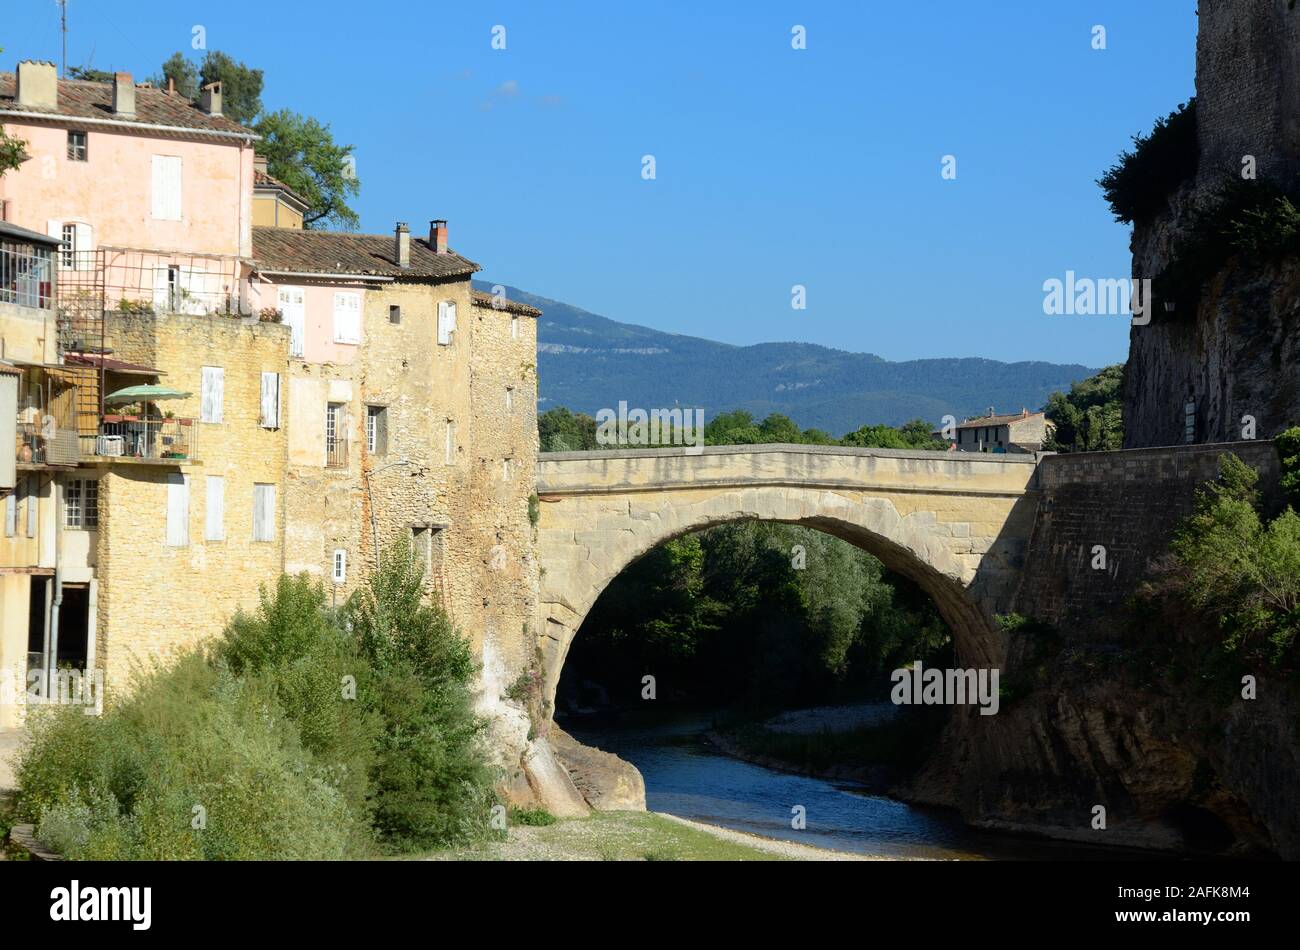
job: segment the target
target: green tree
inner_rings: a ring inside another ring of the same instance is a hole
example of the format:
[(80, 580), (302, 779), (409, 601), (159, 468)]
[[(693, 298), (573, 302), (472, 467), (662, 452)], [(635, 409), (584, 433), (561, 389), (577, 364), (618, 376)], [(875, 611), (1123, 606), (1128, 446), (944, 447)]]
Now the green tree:
[(98, 69), (84, 65), (68, 66), (67, 73), (67, 79), (96, 82), (114, 82), (114, 72)]
[(1048, 418), (1057, 428), (1046, 446), (1049, 450), (1061, 452), (1108, 451), (1123, 448), (1123, 434), (1121, 393), (1124, 369), (1123, 363), (1104, 368), (1097, 375), (1073, 384), (1068, 394), (1056, 392), (1049, 397), (1045, 411)]
[(250, 68), (241, 61), (237, 61), (224, 52), (214, 50), (208, 52), (199, 69), (199, 88), (219, 81), (222, 85), (222, 113), (243, 125), (252, 125), (262, 111), (263, 70)]
[(336, 144), (328, 125), (285, 109), (265, 115), (254, 128), (263, 138), (257, 150), (266, 156), (270, 173), (306, 198), (311, 210), (304, 217), (304, 227), (331, 225), (350, 230), (359, 226), (359, 217), (347, 202), (360, 191), (360, 183), (354, 172), (353, 146)]
[(564, 407), (556, 407), (538, 415), (539, 444), (542, 452), (581, 451), (589, 451), (597, 448), (596, 435), (596, 424), (593, 417), (580, 413), (576, 414)]
[(1181, 525), (1170, 547), (1175, 563), (1165, 570), (1165, 588), (1213, 620), (1223, 632), (1225, 650), (1250, 657), (1263, 652), (1276, 665), (1291, 656), (1300, 626), (1300, 518), (1290, 506), (1268, 523), (1261, 516), (1256, 472), (1231, 453), (1221, 458), (1219, 478), (1200, 491), (1194, 513)]
[(172, 81), (178, 94), (190, 100), (197, 99), (199, 92), (199, 71), (197, 66), (180, 52), (176, 52), (163, 63), (160, 76), (151, 77), (151, 82), (161, 88), (167, 88), (168, 79)]

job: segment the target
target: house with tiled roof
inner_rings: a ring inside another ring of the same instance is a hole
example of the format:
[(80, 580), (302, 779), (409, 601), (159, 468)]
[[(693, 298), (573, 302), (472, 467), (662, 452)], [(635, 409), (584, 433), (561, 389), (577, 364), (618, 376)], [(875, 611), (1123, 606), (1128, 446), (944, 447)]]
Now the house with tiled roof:
[(948, 438), (956, 451), (1004, 453), (1031, 453), (1041, 451), (1056, 427), (1047, 419), (1044, 412), (1030, 412), (1023, 407), (1019, 413), (997, 415), (991, 407), (986, 415), (968, 418), (956, 426), (952, 437), (937, 431), (936, 436)]
[[(537, 583), (528, 511), (536, 458), (536, 309), (470, 288), (479, 264), (449, 247), (447, 221), (436, 220), (418, 237), (401, 223), (388, 235), (310, 230), (308, 201), (257, 160), (257, 134), (223, 115), (219, 83), (205, 88), (198, 102), (117, 73), (111, 82), (64, 81), (50, 63), (22, 62), (13, 74), (0, 74), (0, 126), (25, 143), (26, 160), (0, 178), (0, 417), (0, 435), (15, 442), (13, 473), (0, 464), (5, 517), (0, 536), (0, 668), (20, 673), (63, 666), (106, 671), (109, 696), (129, 682), (132, 663), (167, 654), (220, 632), (236, 610), (256, 608), (258, 587), (286, 571), (314, 575), (344, 599), (362, 582), (382, 546), (405, 539), (422, 559), (429, 592), (478, 645), (494, 631), (518, 631), (528, 621)], [(0, 703), (0, 728), (22, 713)], [(532, 655), (506, 657), (520, 669)]]

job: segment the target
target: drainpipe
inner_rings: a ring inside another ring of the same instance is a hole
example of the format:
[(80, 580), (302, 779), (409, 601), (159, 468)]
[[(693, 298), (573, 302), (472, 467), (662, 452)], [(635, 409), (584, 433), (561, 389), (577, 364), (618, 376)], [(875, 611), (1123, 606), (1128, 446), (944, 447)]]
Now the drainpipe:
[(59, 635), (59, 615), (63, 595), (62, 562), (62, 546), (63, 528), (60, 507), (60, 486), (57, 479), (51, 478), (51, 494), (53, 505), (55, 539), (54, 546), (55, 559), (54, 576), (54, 593), (50, 609), (49, 638), (49, 649), (46, 662), (46, 699), (48, 702), (57, 674), (57, 659)]

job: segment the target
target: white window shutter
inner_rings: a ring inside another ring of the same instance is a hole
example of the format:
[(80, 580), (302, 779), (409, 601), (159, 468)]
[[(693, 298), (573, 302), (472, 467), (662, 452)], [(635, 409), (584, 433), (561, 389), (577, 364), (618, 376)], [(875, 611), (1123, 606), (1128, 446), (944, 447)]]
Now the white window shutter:
[(174, 547), (183, 547), (189, 544), (189, 489), (188, 476), (180, 473), (172, 473), (167, 476), (167, 502), (166, 545)]
[(37, 476), (32, 475), (27, 478), (27, 537), (32, 538), (37, 536), (37, 526), (39, 495), (39, 482)]
[(205, 540), (212, 541), (221, 541), (225, 540), (224, 531), (224, 495), (225, 479), (221, 476), (206, 476), (205, 528)]
[(92, 252), (94, 247), (92, 227), (88, 224), (79, 222), (74, 224), (74, 246), (75, 250), (74, 269), (81, 271), (95, 270), (94, 256)]
[(170, 291), (170, 278), (168, 266), (154, 267), (154, 306), (156, 311), (160, 313), (168, 312), (171, 308)]
[(441, 345), (450, 345), (452, 341), (452, 334), (456, 328), (455, 309), (455, 303), (448, 301), (443, 301), (438, 303), (438, 313), (437, 342)]
[(157, 220), (181, 221), (181, 158), (176, 156), (153, 155), (152, 160), (152, 217)]
[(253, 541), (273, 541), (274, 534), (275, 485), (258, 483), (254, 485)]
[(16, 493), (11, 493), (5, 497), (5, 535), (12, 538), (16, 533), (17, 505)]
[(223, 422), (224, 382), (224, 368), (203, 366), (202, 370), (201, 393), (201, 422), (218, 423)]
[(334, 342), (351, 343), (360, 343), (361, 317), (361, 305), (360, 294), (353, 292), (336, 292), (334, 296)]
[(260, 425), (265, 428), (279, 428), (280, 400), (280, 374), (273, 372), (262, 372), (261, 377), (260, 404)]

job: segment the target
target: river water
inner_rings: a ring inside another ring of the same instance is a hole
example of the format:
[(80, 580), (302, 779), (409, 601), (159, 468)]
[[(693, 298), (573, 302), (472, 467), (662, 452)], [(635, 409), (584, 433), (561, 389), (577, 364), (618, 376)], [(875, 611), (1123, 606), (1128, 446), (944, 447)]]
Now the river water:
[[(1142, 855), (973, 830), (946, 812), (924, 809), (869, 793), (853, 782), (825, 780), (780, 772), (722, 755), (703, 738), (713, 721), (709, 714), (696, 712), (647, 720), (629, 716), (599, 721), (570, 717), (561, 722), (562, 727), (586, 744), (612, 752), (637, 766), (646, 781), (647, 809), (769, 837), (835, 850), (914, 859), (1115, 859)], [(791, 826), (794, 806), (803, 806), (807, 825), (800, 831)]]

